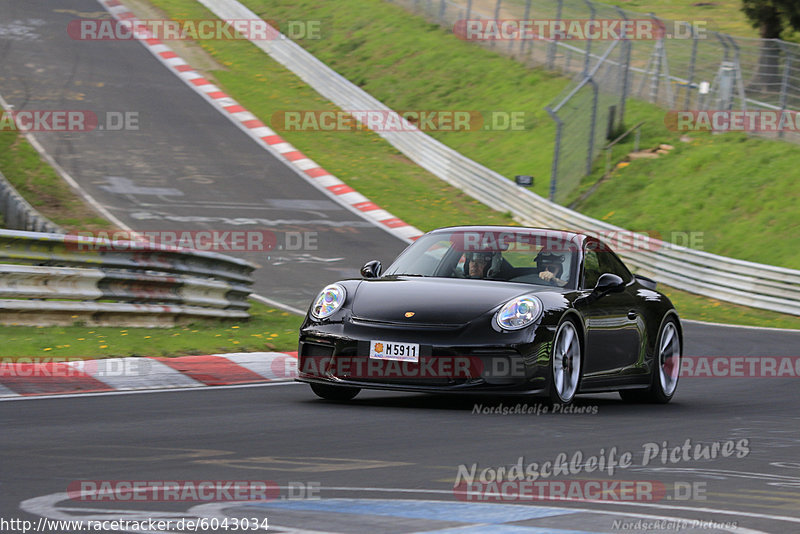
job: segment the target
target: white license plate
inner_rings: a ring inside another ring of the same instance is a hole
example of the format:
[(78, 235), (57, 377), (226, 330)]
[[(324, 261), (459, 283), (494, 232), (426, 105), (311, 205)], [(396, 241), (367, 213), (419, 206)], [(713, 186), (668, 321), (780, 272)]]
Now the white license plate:
[(403, 343), (383, 341), (370, 341), (370, 351), (369, 355), (370, 359), (396, 360), (400, 361), (419, 362), (419, 345), (411, 343)]

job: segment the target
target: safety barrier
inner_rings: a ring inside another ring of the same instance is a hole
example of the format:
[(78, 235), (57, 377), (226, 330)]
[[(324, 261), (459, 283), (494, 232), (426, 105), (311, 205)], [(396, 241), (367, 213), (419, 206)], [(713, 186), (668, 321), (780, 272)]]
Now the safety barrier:
[[(631, 237), (631, 241), (648, 243), (643, 247), (617, 248), (628, 263), (641, 273), (676, 288), (725, 301), (792, 314), (800, 315), (800, 271), (727, 258), (649, 238), (588, 217), (551, 202), (515, 184), (499, 174), (477, 163), (418, 130), (376, 132), (417, 164), (494, 209), (511, 212), (521, 224), (589, 232), (603, 236), (626, 235)], [(346, 111), (380, 110), (390, 112), (388, 107), (334, 71), (300, 46), (288, 39), (252, 40), (254, 44), (297, 75), (324, 97)], [(222, 19), (259, 19), (257, 15), (235, 0), (198, 0)], [(613, 248), (615, 239), (606, 239)]]
[(247, 261), (212, 252), (196, 251), (154, 244), (8, 230), (0, 230), (0, 273), (0, 322), (7, 324), (71, 324), (77, 322), (134, 326), (167, 326), (197, 318), (245, 319), (249, 316), (247, 299), (251, 291), (255, 266)]
[(62, 232), (61, 228), (43, 216), (24, 199), (2, 173), (0, 173), (0, 210), (5, 227), (10, 229), (52, 233), (58, 233)]

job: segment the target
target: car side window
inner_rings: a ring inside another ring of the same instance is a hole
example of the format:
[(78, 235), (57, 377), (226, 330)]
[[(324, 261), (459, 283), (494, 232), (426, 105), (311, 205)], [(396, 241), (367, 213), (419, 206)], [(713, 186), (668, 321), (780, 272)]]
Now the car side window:
[(604, 250), (599, 255), (600, 269), (601, 273), (611, 273), (621, 277), (624, 282), (629, 282), (632, 276), (630, 272), (614, 253), (608, 250)]
[(599, 261), (598, 254), (595, 250), (588, 250), (585, 252), (584, 259), (583, 288), (588, 289), (594, 288), (600, 275), (602, 274)]

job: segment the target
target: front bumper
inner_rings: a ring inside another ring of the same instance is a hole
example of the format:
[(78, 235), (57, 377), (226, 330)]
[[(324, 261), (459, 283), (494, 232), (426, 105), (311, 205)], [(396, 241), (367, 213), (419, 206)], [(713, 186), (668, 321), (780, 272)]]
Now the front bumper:
[[(343, 322), (322, 324), (308, 323), (301, 329), (298, 356), (298, 381), (372, 389), (435, 393), (460, 393), (537, 394), (546, 391), (549, 384), (549, 366), (554, 327), (540, 326), (515, 332), (500, 332), (461, 325), (409, 329), (403, 326), (367, 324), (348, 320)], [(369, 359), (369, 347), (372, 340), (420, 344), (419, 362)]]

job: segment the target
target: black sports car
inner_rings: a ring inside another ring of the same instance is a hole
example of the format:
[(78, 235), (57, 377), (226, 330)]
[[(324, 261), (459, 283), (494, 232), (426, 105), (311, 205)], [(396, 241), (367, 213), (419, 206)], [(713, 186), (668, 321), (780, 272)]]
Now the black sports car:
[(299, 334), (298, 381), (309, 383), (316, 395), (329, 400), (350, 400), (363, 388), (439, 393), (452, 392), (545, 395), (554, 403), (569, 404), (577, 393), (618, 391), (624, 400), (666, 403), (675, 395), (682, 349), (682, 327), (677, 313), (667, 297), (655, 290), (655, 281), (632, 274), (615, 254), (597, 238), (578, 233), (514, 227), (447, 227), (427, 233), (407, 248), (382, 275), (380, 261), (370, 261), (360, 270), (363, 278), (339, 281), (325, 287), (311, 305)]

